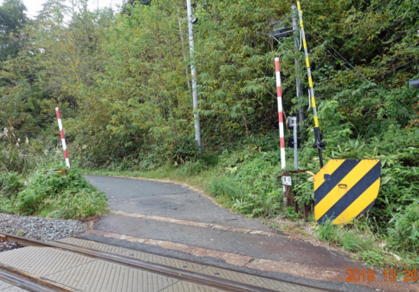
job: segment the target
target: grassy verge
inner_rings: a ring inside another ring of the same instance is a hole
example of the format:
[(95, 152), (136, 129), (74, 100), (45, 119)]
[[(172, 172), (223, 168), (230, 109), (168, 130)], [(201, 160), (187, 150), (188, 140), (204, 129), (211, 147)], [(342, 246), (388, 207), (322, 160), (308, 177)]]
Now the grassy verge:
[[(0, 212), (22, 215), (40, 216), (67, 219), (83, 219), (104, 214), (107, 210), (107, 202), (106, 197), (103, 193), (99, 192), (84, 179), (79, 170), (73, 167), (70, 171), (63, 165), (62, 150), (57, 147), (52, 137), (29, 140), (26, 136), (26, 143), (22, 143), (12, 128), (10, 128), (0, 136)], [(44, 141), (51, 141), (51, 144), (45, 144)]]
[[(205, 157), (192, 162), (188, 162), (178, 167), (167, 165), (151, 171), (113, 171), (107, 170), (85, 171), (83, 172), (105, 175), (123, 176), (173, 180), (199, 188), (214, 197), (217, 202), (235, 212), (251, 217), (262, 218), (276, 228), (282, 231), (297, 234), (308, 239), (315, 239), (342, 249), (356, 259), (364, 262), (368, 265), (377, 268), (383, 268), (410, 269), (418, 267), (419, 262), (413, 237), (410, 244), (395, 242), (395, 238), (403, 235), (398, 233), (404, 226), (398, 229), (395, 225), (386, 236), (374, 232), (369, 224), (368, 218), (364, 218), (349, 225), (341, 226), (335, 226), (331, 224), (317, 225), (312, 219), (305, 223), (300, 214), (289, 208), (282, 208), (280, 203), (282, 200), (278, 176), (279, 171), (276, 151), (264, 151), (250, 148), (239, 151), (225, 152), (219, 156)], [(311, 186), (310, 177), (300, 177), (299, 188), (306, 188)], [(410, 214), (409, 222), (417, 222), (417, 214)], [(407, 245), (402, 248), (402, 244)]]
[(106, 196), (92, 187), (81, 175), (77, 169), (61, 171), (54, 171), (53, 168), (41, 168), (27, 176), (23, 176), (13, 172), (8, 172), (0, 174), (0, 211), (3, 212), (16, 214), (68, 219), (83, 219), (100, 215), (106, 212), (107, 208), (107, 203)]
[(315, 226), (315, 230), (317, 235), (320, 240), (326, 241), (339, 247), (353, 255), (353, 257), (364, 262), (370, 266), (382, 268), (403, 270), (410, 269), (416, 269), (418, 266), (418, 260), (416, 254), (409, 252), (397, 252), (389, 248), (388, 239), (384, 237), (375, 235), (365, 222), (366, 221), (358, 221), (349, 226), (335, 226), (329, 222), (325, 224)]

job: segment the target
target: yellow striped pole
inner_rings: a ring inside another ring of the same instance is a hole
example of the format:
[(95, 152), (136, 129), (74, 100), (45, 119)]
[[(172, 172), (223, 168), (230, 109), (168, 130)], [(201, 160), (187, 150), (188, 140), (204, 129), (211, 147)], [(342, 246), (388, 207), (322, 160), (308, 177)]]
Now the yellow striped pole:
[(299, 22), (300, 29), (305, 59), (305, 63), (307, 72), (309, 92), (309, 96), (313, 112), (314, 128), (315, 142), (314, 147), (318, 149), (319, 160), (320, 162), (320, 166), (323, 167), (323, 163), (322, 150), (325, 145), (322, 141), (322, 136), (319, 125), (319, 120), (317, 110), (316, 100), (314, 90), (314, 85), (312, 75), (310, 62), (309, 55), (305, 33), (303, 19), (302, 17), (303, 13), (301, 8), (301, 4), (299, 0), (296, 0), (297, 6)]

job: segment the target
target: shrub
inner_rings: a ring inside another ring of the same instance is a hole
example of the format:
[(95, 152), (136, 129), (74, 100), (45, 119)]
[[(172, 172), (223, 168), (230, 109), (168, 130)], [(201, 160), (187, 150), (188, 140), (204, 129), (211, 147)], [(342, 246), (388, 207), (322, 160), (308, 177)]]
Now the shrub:
[(0, 212), (9, 213), (14, 213), (15, 211), (14, 205), (14, 201), (11, 199), (6, 198), (2, 196), (0, 196)]
[(255, 217), (261, 216), (270, 217), (278, 214), (282, 200), (280, 188), (278, 181), (278, 174), (279, 170), (277, 153), (274, 151), (264, 152), (256, 146), (252, 144), (242, 150), (231, 153), (226, 152), (222, 155), (220, 160), (223, 161), (219, 166), (218, 175), (223, 175), (223, 182), (218, 182), (225, 184), (221, 189), (231, 189), (232, 185), (237, 191), (229, 191), (230, 195), (229, 197), (230, 203), (234, 209), (242, 213)]
[(78, 171), (73, 169), (66, 174), (62, 174), (55, 171), (43, 170), (36, 172), (30, 180), (26, 188), (18, 194), (16, 201), (16, 211), (23, 215), (33, 215), (40, 214), (45, 216), (49, 216), (69, 218), (80, 218), (98, 215), (105, 212), (106, 206), (104, 195), (96, 191), (81, 175)]
[(388, 241), (393, 248), (400, 251), (409, 251), (418, 254), (419, 252), (419, 205), (416, 203), (409, 205), (403, 213), (395, 215), (391, 221), (392, 225), (389, 229)]
[(8, 173), (4, 173), (0, 174), (0, 195), (2, 195), (9, 199), (13, 196), (17, 195), (22, 189), (23, 188), (23, 184), (22, 184), (20, 175), (15, 172), (6, 172)]
[(290, 220), (295, 220), (299, 218), (299, 214), (295, 211), (293, 207), (287, 207), (285, 210), (285, 217)]
[(74, 193), (73, 191), (67, 191), (58, 197), (56, 201), (55, 199), (48, 208), (42, 211), (41, 215), (46, 217), (61, 218), (67, 219), (74, 218), (78, 219), (96, 216), (103, 214), (107, 207), (107, 202), (106, 197), (103, 193), (95, 191), (91, 191), (86, 189), (83, 189), (78, 192)]
[(196, 142), (193, 138), (189, 137), (179, 141), (174, 145), (173, 149), (170, 154), (171, 158), (172, 161), (176, 164), (182, 164), (188, 161), (189, 161), (193, 160), (197, 158), (199, 154), (198, 148)]
[(190, 175), (196, 175), (208, 168), (207, 167), (205, 164), (205, 161), (201, 160), (196, 160), (198, 161), (194, 161), (188, 162), (183, 165), (179, 168), (179, 171), (181, 175), (189, 176)]

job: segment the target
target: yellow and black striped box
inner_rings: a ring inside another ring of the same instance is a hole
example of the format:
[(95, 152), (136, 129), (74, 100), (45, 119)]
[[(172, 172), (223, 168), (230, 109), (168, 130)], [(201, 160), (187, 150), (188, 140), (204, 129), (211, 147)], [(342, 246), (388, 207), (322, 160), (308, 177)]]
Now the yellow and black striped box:
[(315, 219), (320, 223), (330, 220), (334, 224), (342, 224), (350, 222), (359, 215), (367, 211), (373, 204), (378, 195), (380, 186), (381, 166), (380, 161), (376, 159), (331, 159), (314, 177), (315, 204), (314, 209)]

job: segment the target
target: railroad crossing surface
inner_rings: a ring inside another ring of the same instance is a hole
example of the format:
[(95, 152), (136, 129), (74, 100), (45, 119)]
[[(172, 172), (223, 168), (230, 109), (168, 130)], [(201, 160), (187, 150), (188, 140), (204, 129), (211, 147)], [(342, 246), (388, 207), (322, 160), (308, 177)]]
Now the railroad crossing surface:
[(76, 238), (67, 238), (59, 241), (43, 243), (19, 238), (9, 238), (21, 243), (26, 247), (0, 253), (0, 279), (6, 280), (6, 286), (0, 286), (0, 291), (23, 291), (14, 289), (25, 289), (29, 291), (142, 291), (146, 292), (187, 291), (201, 292), (226, 291), (396, 291), (418, 291), (418, 286), (378, 282), (356, 285), (345, 282), (346, 269), (363, 269), (362, 265), (350, 260), (342, 254), (299, 240), (292, 239), (269, 228), (259, 222), (236, 215), (218, 206), (203, 194), (184, 186), (166, 182), (99, 176), (87, 176), (89, 182), (108, 195), (110, 213), (100, 219), (85, 233)]
[(53, 290), (64, 291), (93, 291), (97, 292), (116, 291), (143, 291), (147, 292), (162, 291), (199, 291), (204, 292), (227, 291), (262, 291), (266, 292), (279, 291), (304, 291), (315, 292), (324, 290), (304, 285), (300, 285), (233, 271), (225, 269), (157, 255), (76, 238), (68, 238), (63, 240), (43, 246), (29, 246), (3, 253), (0, 257), (2, 266), (16, 269), (23, 276), (39, 279), (39, 283), (43, 285), (47, 291)]

